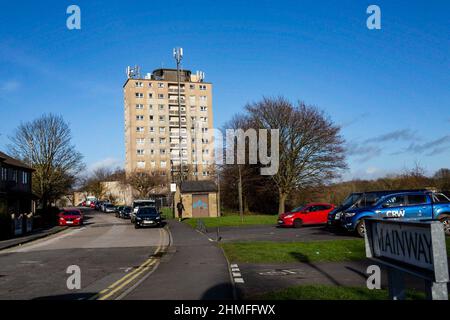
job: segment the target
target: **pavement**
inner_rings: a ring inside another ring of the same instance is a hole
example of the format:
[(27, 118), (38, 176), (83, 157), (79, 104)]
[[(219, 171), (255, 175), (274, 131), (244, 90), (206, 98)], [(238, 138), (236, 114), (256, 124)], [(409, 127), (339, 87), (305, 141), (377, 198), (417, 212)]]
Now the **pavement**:
[[(25, 244), (0, 251), (0, 299), (115, 299), (122, 295), (141, 278), (154, 270), (158, 263), (155, 253), (169, 244), (169, 237), (163, 228), (140, 229), (136, 230), (129, 221), (116, 218), (113, 214), (98, 213), (92, 210), (85, 210), (85, 216), (89, 219), (84, 227), (72, 227), (53, 235)], [(67, 282), (70, 275), (67, 271), (68, 267), (73, 265), (79, 266), (81, 273), (81, 289), (68, 290)]]
[(168, 224), (172, 237), (170, 246), (158, 267), (151, 275), (129, 294), (124, 298), (139, 300), (145, 299), (166, 300), (200, 300), (223, 299), (233, 299), (233, 288), (227, 262), (220, 248), (206, 237), (189, 226), (171, 219)]
[(52, 235), (67, 229), (67, 227), (59, 226), (54, 226), (54, 227), (43, 229), (34, 230), (33, 232), (25, 235), (16, 237), (9, 239), (0, 241), (0, 250), (6, 249), (12, 247), (24, 244), (33, 241)]
[(206, 235), (215, 240), (217, 239), (217, 234), (221, 237), (221, 242), (242, 241), (262, 241), (285, 242), (299, 241), (322, 240), (353, 239), (355, 239), (355, 236), (351, 234), (343, 232), (330, 232), (323, 225), (315, 226), (305, 226), (301, 228), (283, 228), (272, 225), (259, 225), (255, 226), (227, 227), (221, 227), (217, 232), (217, 228), (208, 228)]

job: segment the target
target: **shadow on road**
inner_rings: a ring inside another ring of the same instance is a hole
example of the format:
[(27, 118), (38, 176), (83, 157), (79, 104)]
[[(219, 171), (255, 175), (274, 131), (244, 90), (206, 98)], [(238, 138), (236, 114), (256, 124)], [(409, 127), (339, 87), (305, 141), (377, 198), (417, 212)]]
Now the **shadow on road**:
[(296, 259), (300, 262), (304, 263), (317, 271), (328, 279), (334, 284), (340, 286), (341, 284), (340, 282), (328, 273), (315, 264), (311, 262), (309, 258), (305, 255), (301, 253), (295, 252), (291, 252), (290, 254)]
[[(217, 285), (210, 288), (202, 295), (201, 300), (232, 300), (233, 298), (233, 288), (232, 284), (228, 283), (222, 283)], [(240, 297), (240, 291), (236, 293), (237, 297)]]
[(32, 299), (33, 300), (85, 300), (97, 294), (97, 293), (90, 292), (92, 293), (87, 292), (89, 293), (71, 293), (67, 294), (55, 295), (39, 297)]

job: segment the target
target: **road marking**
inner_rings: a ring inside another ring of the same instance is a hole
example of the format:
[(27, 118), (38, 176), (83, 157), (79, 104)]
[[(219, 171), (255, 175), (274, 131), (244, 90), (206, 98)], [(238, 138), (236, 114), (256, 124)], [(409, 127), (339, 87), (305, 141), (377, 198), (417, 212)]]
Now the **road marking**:
[(154, 256), (159, 253), (162, 249), (164, 245), (165, 233), (159, 228), (160, 238), (160, 243), (157, 248), (153, 254), (153, 256), (148, 259), (141, 264), (138, 268), (119, 279), (105, 289), (88, 299), (93, 300), (97, 299), (100, 300), (105, 300), (113, 295), (130, 283), (139, 276), (148, 271), (150, 267), (154, 265), (158, 260)]
[(242, 276), (239, 268), (237, 264), (232, 264), (230, 265), (232, 277), (234, 282), (237, 283), (244, 283), (244, 280)]

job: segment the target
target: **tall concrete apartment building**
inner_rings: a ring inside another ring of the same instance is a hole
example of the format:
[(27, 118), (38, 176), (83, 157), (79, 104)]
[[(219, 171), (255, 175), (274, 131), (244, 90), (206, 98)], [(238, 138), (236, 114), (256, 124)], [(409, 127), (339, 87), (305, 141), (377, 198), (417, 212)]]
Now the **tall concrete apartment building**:
[(156, 172), (160, 174), (174, 177), (175, 183), (179, 178), (180, 166), (184, 170), (184, 180), (199, 180), (210, 179), (213, 171), (214, 149), (213, 140), (212, 84), (204, 81), (204, 74), (200, 72), (193, 73), (188, 70), (180, 70), (178, 78), (176, 69), (158, 69), (141, 77), (138, 67), (132, 68), (128, 67), (127, 72), (128, 78), (123, 86), (124, 98), (126, 162), (125, 167), (127, 174), (137, 171)]

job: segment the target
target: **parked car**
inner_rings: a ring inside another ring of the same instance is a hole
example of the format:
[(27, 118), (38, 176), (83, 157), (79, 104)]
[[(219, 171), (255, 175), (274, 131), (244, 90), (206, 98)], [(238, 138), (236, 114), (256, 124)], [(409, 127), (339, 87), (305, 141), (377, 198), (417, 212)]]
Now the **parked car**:
[(95, 209), (96, 205), (96, 202), (91, 202), (90, 204), (90, 208)]
[(367, 208), (372, 206), (382, 197), (391, 194), (399, 193), (404, 192), (414, 192), (418, 191), (423, 192), (428, 190), (426, 189), (412, 189), (410, 190), (384, 190), (380, 191), (360, 192), (351, 193), (344, 201), (341, 205), (337, 207), (329, 213), (328, 217), (327, 226), (331, 228), (342, 228), (341, 221), (342, 214), (349, 210), (356, 209), (362, 209)]
[(107, 201), (103, 201), (101, 205), (100, 206), (100, 211), (105, 212), (106, 212), (106, 206), (108, 205), (112, 205), (111, 203)]
[(77, 209), (72, 209), (68, 210), (65, 210), (58, 214), (58, 224), (61, 226), (83, 225), (83, 215), (81, 211)]
[(293, 227), (298, 228), (304, 225), (319, 224), (326, 224), (329, 212), (334, 209), (334, 205), (326, 203), (311, 203), (306, 205), (298, 207), (289, 212), (284, 213), (278, 216), (278, 225), (285, 227)]
[(124, 206), (122, 210), (120, 210), (119, 215), (120, 218), (125, 219), (130, 219), (130, 215), (132, 211), (132, 208), (129, 206)]
[(131, 223), (134, 223), (135, 222), (135, 218), (139, 208), (142, 207), (152, 207), (156, 208), (156, 202), (157, 201), (148, 199), (146, 200), (134, 200), (132, 205), (133, 209), (131, 213), (130, 212), (130, 217)]
[(151, 226), (152, 227), (158, 227), (162, 226), (162, 219), (161, 215), (155, 207), (140, 207), (137, 212), (135, 216), (134, 223), (136, 229), (143, 227)]
[(450, 199), (443, 194), (426, 191), (424, 192), (405, 192), (392, 194), (384, 196), (371, 207), (363, 208), (353, 208), (345, 211), (341, 218), (342, 225), (349, 231), (356, 232), (359, 236), (363, 237), (365, 233), (364, 219), (369, 218), (373, 218), (392, 217), (416, 221), (433, 219), (441, 221), (444, 226), (445, 233), (450, 236)]
[(108, 204), (104, 205), (104, 212), (107, 213), (114, 213), (116, 211), (116, 207), (112, 204)]
[(123, 206), (116, 206), (115, 209), (115, 216), (118, 217), (119, 217), (120, 211), (125, 207)]

